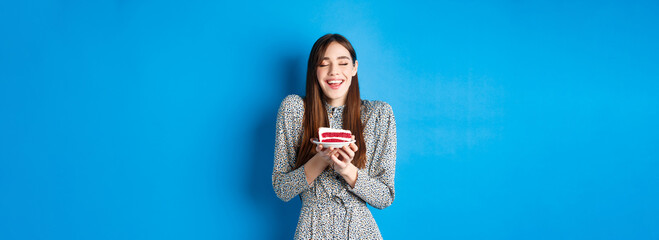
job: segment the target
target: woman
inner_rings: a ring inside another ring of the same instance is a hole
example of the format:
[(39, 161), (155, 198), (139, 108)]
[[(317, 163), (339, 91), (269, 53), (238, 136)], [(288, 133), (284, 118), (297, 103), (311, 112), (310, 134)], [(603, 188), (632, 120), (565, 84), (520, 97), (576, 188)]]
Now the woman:
[[(289, 95), (283, 101), (279, 109), (276, 127), (275, 157), (272, 178), (273, 187), (278, 197), (284, 201), (288, 201), (297, 195), (301, 195), (302, 207), (294, 239), (381, 239), (380, 231), (365, 203), (382, 210), (394, 201), (394, 183), (396, 148), (396, 131), (394, 115), (390, 106), (386, 102), (361, 100), (358, 85), (356, 53), (348, 40), (339, 34), (327, 34), (318, 39), (312, 48), (307, 66), (306, 96)], [(309, 140), (318, 137), (318, 127), (327, 127), (351, 130), (357, 142), (341, 148), (325, 148), (321, 145), (316, 145)]]

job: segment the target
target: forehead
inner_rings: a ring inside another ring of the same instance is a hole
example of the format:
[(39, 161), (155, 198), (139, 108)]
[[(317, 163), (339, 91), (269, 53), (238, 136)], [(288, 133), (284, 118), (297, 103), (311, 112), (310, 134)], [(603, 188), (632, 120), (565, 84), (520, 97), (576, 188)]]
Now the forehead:
[(330, 59), (335, 59), (347, 57), (349, 60), (350, 58), (350, 52), (342, 45), (336, 42), (332, 42), (327, 48), (324, 54), (323, 58), (325, 59), (329, 58)]

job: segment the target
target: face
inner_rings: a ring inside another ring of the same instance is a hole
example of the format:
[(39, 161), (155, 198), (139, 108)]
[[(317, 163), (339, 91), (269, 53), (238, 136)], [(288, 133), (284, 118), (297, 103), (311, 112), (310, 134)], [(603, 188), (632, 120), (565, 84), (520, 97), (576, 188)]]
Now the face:
[(323, 59), (317, 69), (317, 78), (324, 94), (329, 104), (333, 106), (339, 106), (344, 105), (351, 82), (353, 76), (357, 75), (357, 70), (358, 64), (356, 60), (353, 65), (353, 60), (348, 50), (340, 44), (336, 42), (332, 42), (326, 49)]

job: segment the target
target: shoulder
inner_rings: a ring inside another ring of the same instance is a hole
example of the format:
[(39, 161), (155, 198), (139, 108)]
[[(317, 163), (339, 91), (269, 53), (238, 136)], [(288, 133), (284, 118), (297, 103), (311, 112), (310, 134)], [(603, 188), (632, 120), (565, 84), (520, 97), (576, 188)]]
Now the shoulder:
[(362, 106), (366, 109), (364, 109), (366, 113), (375, 114), (381, 116), (379, 117), (393, 116), (393, 110), (390, 104), (387, 103), (383, 101), (375, 100), (362, 100)]
[(284, 103), (291, 104), (302, 104), (303, 102), (303, 98), (298, 95), (294, 94), (290, 94), (283, 99), (282, 104)]
[(304, 104), (303, 99), (298, 95), (293, 94), (286, 96), (282, 101), (279, 110), (281, 112), (294, 112), (302, 110), (303, 112), (304, 108)]

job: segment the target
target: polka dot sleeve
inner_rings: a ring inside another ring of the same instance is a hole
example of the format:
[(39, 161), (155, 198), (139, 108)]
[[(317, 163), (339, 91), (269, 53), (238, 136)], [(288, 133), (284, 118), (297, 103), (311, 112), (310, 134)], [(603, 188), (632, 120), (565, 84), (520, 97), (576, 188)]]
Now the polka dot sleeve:
[(372, 163), (369, 169), (359, 169), (357, 179), (354, 189), (348, 185), (348, 190), (355, 194), (375, 208), (382, 209), (390, 206), (393, 202), (395, 194), (394, 184), (396, 157), (396, 125), (394, 115), (391, 106), (381, 101), (382, 106), (378, 121), (377, 128), (374, 135), (376, 141)]
[(283, 100), (279, 108), (276, 126), (275, 158), (272, 176), (272, 182), (274, 190), (277, 196), (284, 201), (288, 201), (310, 187), (307, 181), (303, 166), (297, 169), (294, 169), (296, 158), (296, 147), (298, 144), (295, 136), (299, 135), (301, 119), (301, 115), (299, 110), (302, 106), (302, 99), (298, 96), (294, 95), (290, 95)]

